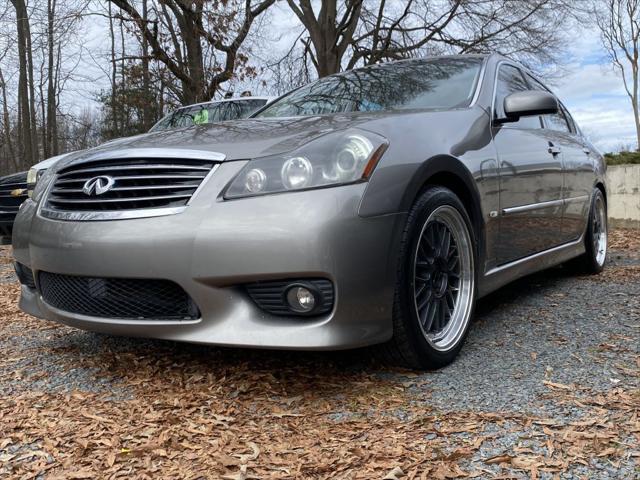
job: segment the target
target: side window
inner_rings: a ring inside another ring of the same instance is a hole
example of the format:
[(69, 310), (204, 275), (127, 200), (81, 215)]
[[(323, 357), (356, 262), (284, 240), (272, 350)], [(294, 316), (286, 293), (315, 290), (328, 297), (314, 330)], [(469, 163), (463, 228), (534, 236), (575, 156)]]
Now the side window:
[(557, 114), (549, 115), (544, 115), (545, 122), (545, 126), (549, 129), (567, 133), (571, 133), (571, 129), (565, 115), (565, 111), (564, 107), (560, 104), (560, 109)]
[[(572, 127), (572, 123), (568, 114), (563, 105), (559, 102), (560, 109), (558, 113), (551, 115), (544, 115), (545, 127), (552, 130), (569, 133), (574, 132), (575, 128)], [(531, 89), (545, 91), (551, 93), (551, 91), (533, 77), (527, 74), (527, 79), (531, 85)]]
[(181, 128), (192, 124), (188, 109), (180, 109), (175, 112), (172, 116), (171, 123), (171, 128)]
[[(498, 118), (504, 118), (504, 99), (509, 95), (516, 92), (525, 91), (530, 89), (525, 80), (522, 74), (518, 68), (508, 65), (502, 65), (499, 67), (495, 97), (495, 116)], [(522, 128), (537, 129), (541, 128), (540, 117), (536, 116), (522, 117), (516, 122), (505, 123), (505, 126), (513, 128)]]
[(573, 118), (569, 112), (565, 109), (563, 105), (562, 106), (563, 110), (566, 118), (569, 125), (570, 129), (573, 133), (580, 134), (579, 129)]
[(224, 120), (224, 106), (225, 102), (220, 102), (218, 103), (214, 103), (207, 106), (208, 114), (208, 123), (213, 123)]

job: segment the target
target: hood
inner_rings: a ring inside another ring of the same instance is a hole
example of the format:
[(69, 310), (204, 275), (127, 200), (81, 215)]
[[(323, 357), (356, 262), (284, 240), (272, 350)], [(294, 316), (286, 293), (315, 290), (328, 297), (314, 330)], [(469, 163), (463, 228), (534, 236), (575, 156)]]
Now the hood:
[(61, 160), (71, 155), (76, 152), (70, 152), (52, 157), (51, 157), (32, 166), (31, 168), (39, 171), (41, 170), (45, 170), (49, 168), (54, 165)]
[(17, 173), (2, 177), (0, 177), (0, 185), (3, 184), (11, 184), (22, 183), (26, 184), (27, 176), (27, 172), (20, 172), (18, 173)]
[[(84, 152), (89, 154), (117, 152), (121, 150), (136, 149), (181, 149), (217, 152), (226, 156), (225, 161), (255, 158), (288, 152), (295, 149), (316, 138), (329, 132), (362, 125), (376, 117), (380, 117), (380, 112), (376, 114), (366, 114), (358, 113), (286, 118), (243, 119), (166, 131), (156, 132), (123, 139), (105, 144)], [(73, 160), (81, 160), (84, 155), (75, 155)]]
[[(65, 159), (73, 159), (78, 158), (85, 152), (92, 151), (94, 150), (79, 150), (75, 151), (69, 152), (52, 157), (33, 165), (32, 169), (39, 170), (46, 170), (57, 164), (59, 162)], [(142, 135), (137, 135), (139, 136), (131, 137), (114, 139), (106, 142), (102, 144), (99, 148), (114, 146), (121, 142), (125, 141), (130, 141), (141, 136)]]

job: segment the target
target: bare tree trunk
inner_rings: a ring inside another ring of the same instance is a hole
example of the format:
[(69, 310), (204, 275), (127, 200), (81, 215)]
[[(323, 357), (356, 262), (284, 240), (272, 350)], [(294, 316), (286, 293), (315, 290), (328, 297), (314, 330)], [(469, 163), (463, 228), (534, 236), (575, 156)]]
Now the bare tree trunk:
[[(125, 44), (124, 21), (121, 17), (119, 26), (120, 32), (121, 49), (120, 74), (120, 83), (122, 91), (124, 92), (126, 88), (126, 72), (125, 67), (126, 49)], [(125, 136), (129, 129), (129, 112), (125, 103), (123, 104), (120, 111), (121, 113), (121, 131), (119, 136)]]
[[(158, 22), (154, 22), (154, 28), (150, 28), (136, 8), (134, 0), (108, 0), (127, 14), (137, 27), (141, 35), (146, 37), (154, 58), (164, 64), (182, 85), (182, 91), (177, 92), (183, 104), (211, 98), (223, 83), (234, 77), (236, 67), (240, 64), (240, 49), (246, 39), (254, 20), (273, 4), (276, 0), (259, 0), (256, 5), (250, 0), (245, 0), (244, 17), (241, 21), (232, 22), (222, 6), (225, 2), (214, 2), (171, 0), (161, 0), (160, 7), (165, 15), (165, 5), (171, 11), (179, 28), (181, 40), (186, 44), (185, 61), (180, 61), (178, 55), (179, 48), (174, 52), (169, 50), (158, 32)], [(214, 73), (208, 71), (204, 73), (203, 44), (223, 57), (221, 68)], [(218, 31), (208, 26), (214, 23), (219, 24)]]
[(119, 128), (117, 106), (117, 72), (115, 54), (115, 36), (112, 11), (111, 2), (108, 2), (108, 7), (109, 27), (111, 46), (111, 64), (112, 68), (111, 73), (111, 114), (113, 123), (112, 128), (114, 137), (118, 137)]
[[(142, 120), (143, 128), (146, 132), (152, 125), (151, 101), (153, 97), (151, 91), (149, 68), (149, 54), (148, 41), (145, 35), (142, 35), (142, 62), (143, 84), (143, 88), (145, 97), (143, 107), (143, 118)], [(147, 0), (142, 0), (142, 18), (145, 25), (146, 25), (148, 21)]]
[(37, 127), (35, 100), (35, 86), (32, 48), (30, 27), (28, 17), (25, 17), (25, 22), (24, 24), (26, 36), (26, 49), (28, 65), (27, 71), (29, 80), (29, 106), (30, 110), (31, 140), (32, 158), (30, 162), (26, 167), (29, 167), (33, 164), (38, 162), (39, 158)]
[(18, 159), (15, 153), (11, 136), (11, 131), (10, 118), (7, 101), (5, 80), (1, 68), (0, 69), (0, 87), (3, 109), (3, 116), (4, 132), (5, 139), (9, 153), (9, 157), (13, 165), (15, 171), (19, 171)]
[[(637, 146), (636, 151), (640, 151), (640, 130), (639, 81), (639, 48), (640, 32), (638, 31), (640, 24), (636, 16), (634, 25), (632, 38), (634, 39), (635, 45), (633, 49), (633, 53), (630, 56), (631, 60), (632, 78), (632, 91), (630, 95), (633, 109), (636, 130)], [(636, 13), (640, 13), (637, 10)]]
[(636, 131), (637, 144), (636, 151), (640, 152), (640, 114), (637, 102), (637, 99), (634, 103), (633, 108), (634, 116)]
[(313, 47), (307, 43), (305, 47), (320, 78), (340, 71), (342, 58), (352, 40), (359, 18), (362, 7), (362, 0), (350, 0), (345, 2), (346, 7), (341, 18), (338, 18), (338, 11), (337, 0), (327, 0), (322, 2), (320, 10), (316, 17), (311, 0), (301, 0), (296, 3), (292, 0), (287, 0), (290, 7), (308, 31), (310, 41)]
[(54, 34), (54, 23), (56, 7), (56, 0), (48, 0), (47, 8), (48, 25), (47, 38), (48, 60), (48, 74), (47, 97), (46, 132), (46, 150), (49, 156), (54, 156), (58, 154), (57, 136), (58, 138), (57, 125), (56, 93), (54, 81), (54, 59), (55, 55)]
[(24, 28), (28, 21), (26, 8), (24, 0), (11, 0), (16, 11), (17, 25), (17, 36), (19, 64), (18, 97), (18, 136), (20, 152), (20, 165), (26, 165), (34, 163), (35, 159), (33, 149), (33, 145), (30, 107), (28, 81), (29, 83), (27, 52), (27, 39), (28, 29)]
[(47, 128), (46, 105), (46, 97), (44, 93), (44, 85), (46, 77), (45, 70), (46, 54), (43, 46), (43, 55), (40, 64), (39, 75), (38, 90), (40, 99), (39, 104), (40, 113), (42, 120), (40, 127), (40, 135), (42, 142), (43, 158), (49, 158), (49, 147), (47, 139)]

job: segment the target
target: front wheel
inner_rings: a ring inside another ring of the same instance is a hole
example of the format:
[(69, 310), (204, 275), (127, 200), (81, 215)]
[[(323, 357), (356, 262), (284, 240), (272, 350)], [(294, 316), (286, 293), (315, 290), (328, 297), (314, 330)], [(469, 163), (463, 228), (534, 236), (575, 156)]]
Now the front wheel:
[(398, 362), (413, 368), (439, 368), (452, 362), (460, 350), (466, 336), (474, 307), (476, 294), (475, 241), (468, 215), (462, 203), (454, 193), (444, 187), (430, 187), (422, 194), (410, 211), (403, 235), (394, 306), (394, 335), (387, 347), (390, 355)]

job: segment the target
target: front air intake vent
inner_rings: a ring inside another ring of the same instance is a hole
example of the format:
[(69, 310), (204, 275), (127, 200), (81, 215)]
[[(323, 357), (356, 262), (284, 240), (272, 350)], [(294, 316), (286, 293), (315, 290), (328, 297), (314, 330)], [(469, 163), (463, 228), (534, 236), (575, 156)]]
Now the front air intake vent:
[(43, 299), (50, 306), (69, 313), (109, 319), (144, 320), (197, 320), (200, 316), (199, 310), (188, 294), (177, 284), (168, 280), (99, 278), (63, 275), (45, 272), (40, 272), (38, 276), (38, 286)]
[(25, 265), (17, 262), (14, 265), (17, 277), (21, 284), (33, 290), (36, 288), (34, 275), (31, 269)]

